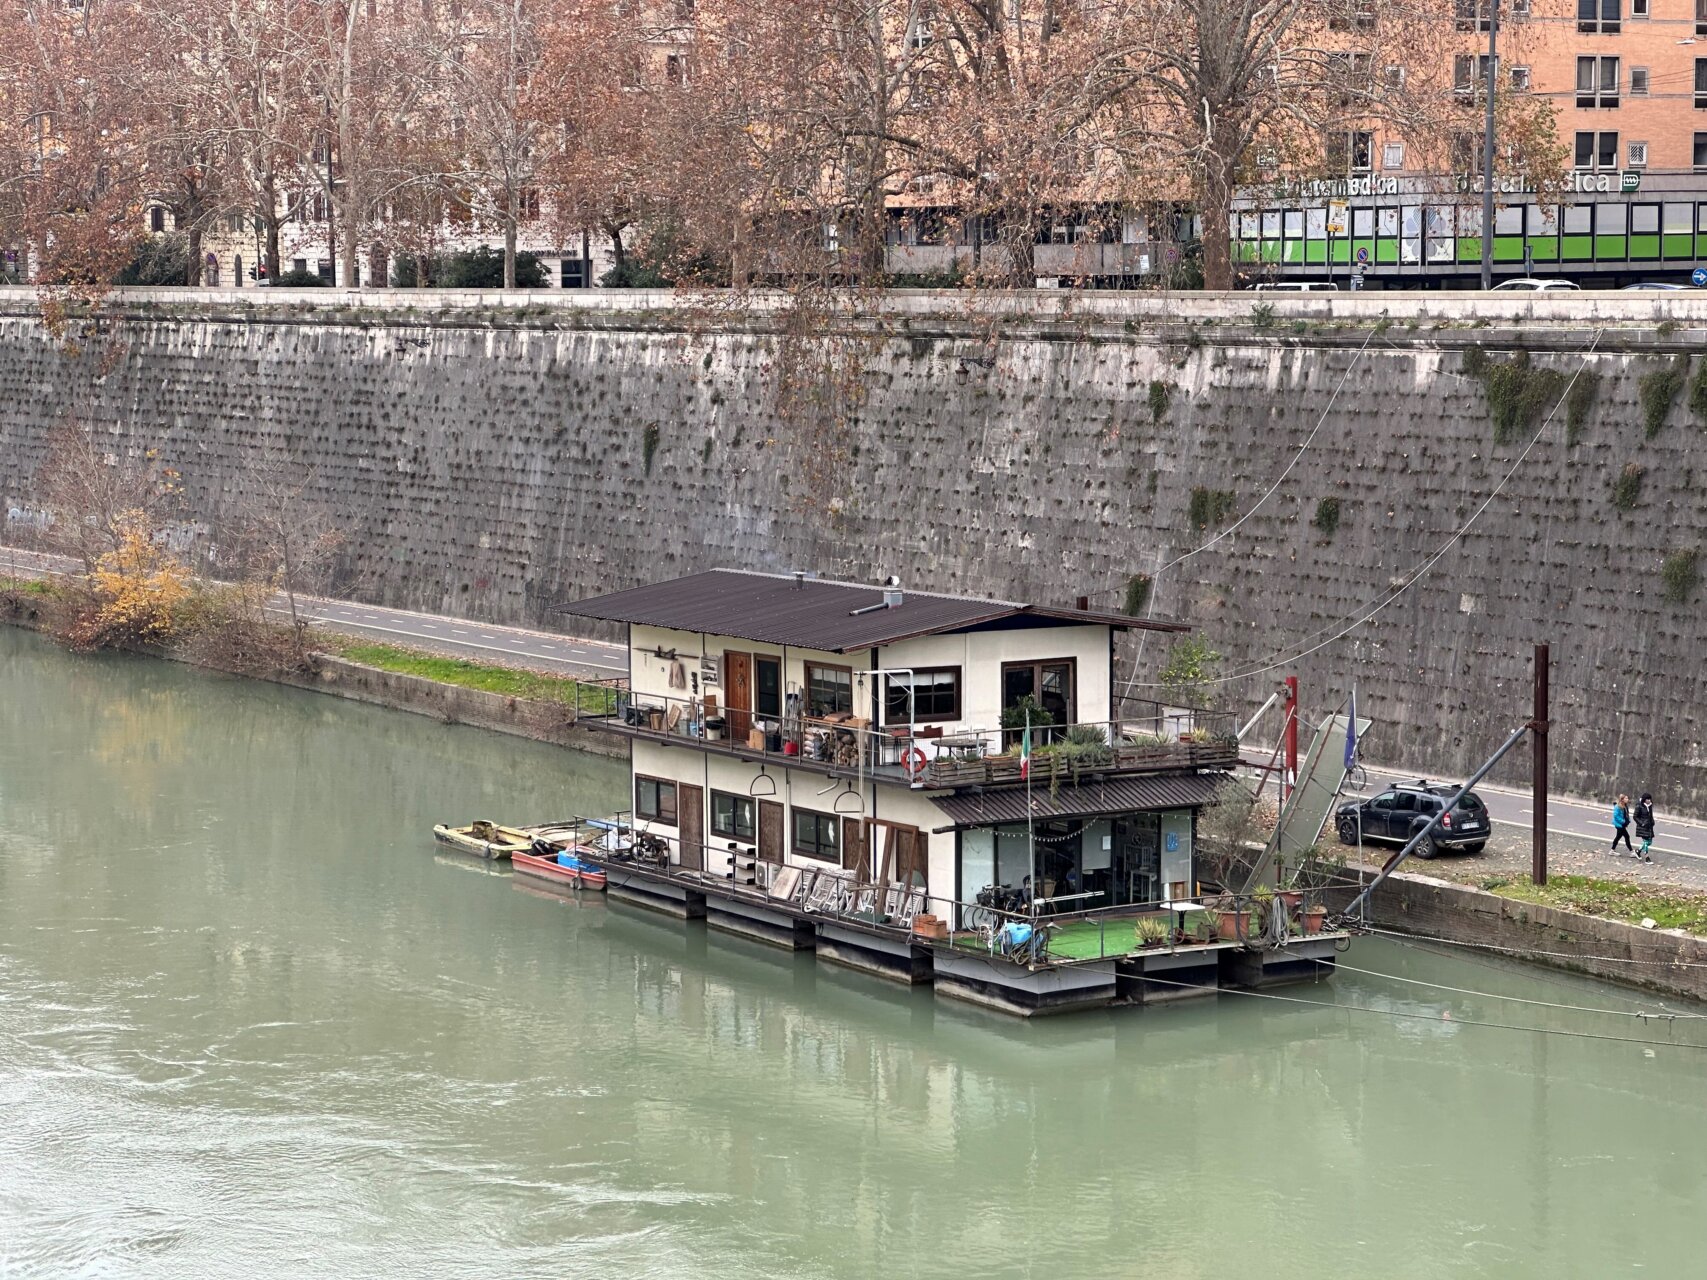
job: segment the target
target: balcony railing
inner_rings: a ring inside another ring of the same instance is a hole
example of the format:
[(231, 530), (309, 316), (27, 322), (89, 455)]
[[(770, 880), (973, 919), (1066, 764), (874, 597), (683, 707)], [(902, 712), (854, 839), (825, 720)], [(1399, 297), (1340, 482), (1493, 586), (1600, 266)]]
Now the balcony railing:
[(1122, 702), (1123, 715), (1115, 720), (1032, 726), (1028, 768), (1022, 727), (950, 730), (906, 723), (878, 726), (848, 714), (818, 717), (791, 715), (777, 720), (709, 704), (702, 699), (623, 693), (608, 717), (583, 716), (584, 721), (633, 737), (693, 746), (727, 755), (841, 775), (857, 774), (925, 789), (1018, 785), (1028, 780), (1053, 785), (1076, 784), (1090, 775), (1230, 768), (1238, 762), (1235, 723), (1231, 715), (1171, 708), (1148, 701)]

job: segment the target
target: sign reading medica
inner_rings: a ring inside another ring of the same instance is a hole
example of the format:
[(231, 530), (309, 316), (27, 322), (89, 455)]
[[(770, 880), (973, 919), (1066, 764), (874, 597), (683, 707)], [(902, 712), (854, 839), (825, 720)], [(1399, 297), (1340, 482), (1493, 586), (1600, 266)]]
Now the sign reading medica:
[[(1481, 195), (1484, 183), (1481, 175), (1464, 173), (1437, 178), (1369, 174), (1304, 180), (1282, 180), (1273, 194), (1279, 197), (1334, 199), (1409, 195), (1423, 197), (1448, 193)], [(1561, 195), (1597, 195), (1628, 194), (1640, 191), (1641, 171), (1594, 171), (1574, 170), (1564, 174), (1556, 191)], [(1536, 184), (1526, 176), (1495, 176), (1494, 192), (1501, 196), (1529, 196), (1539, 194)]]

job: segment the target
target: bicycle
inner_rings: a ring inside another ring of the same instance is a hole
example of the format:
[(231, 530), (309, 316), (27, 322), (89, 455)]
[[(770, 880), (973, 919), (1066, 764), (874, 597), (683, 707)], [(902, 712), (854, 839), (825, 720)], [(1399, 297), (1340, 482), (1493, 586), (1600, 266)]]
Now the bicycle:
[(1019, 964), (1029, 966), (1045, 962), (1048, 958), (1050, 940), (1062, 929), (1058, 923), (1042, 920), (1028, 921), (1011, 921), (992, 930), (992, 953)]

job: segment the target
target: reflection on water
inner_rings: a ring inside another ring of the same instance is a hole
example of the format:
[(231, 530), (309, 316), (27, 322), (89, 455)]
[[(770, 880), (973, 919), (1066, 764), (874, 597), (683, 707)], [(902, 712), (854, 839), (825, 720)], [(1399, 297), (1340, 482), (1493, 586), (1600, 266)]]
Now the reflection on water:
[[(554, 817), (617, 807), (626, 775), (615, 763), (418, 718), (140, 660), (66, 657), (30, 637), (0, 630), (0, 1114), (0, 1274), (161, 1276), (564, 1276), (1168, 1275), (1599, 1276), (1643, 1268), (1698, 1275), (1707, 1217), (1699, 1155), (1707, 1132), (1700, 1051), (1502, 1032), (1465, 1022), (1500, 1021), (1664, 1039), (1665, 1029), (1349, 975), (1297, 994), (1428, 1016), (1424, 1021), (1227, 996), (1219, 1004), (1021, 1024), (590, 898), (565, 902), (434, 848), (429, 826), (447, 817)], [(1646, 1002), (1608, 988), (1379, 944), (1358, 946), (1359, 967), (1499, 994), (1627, 1010)]]

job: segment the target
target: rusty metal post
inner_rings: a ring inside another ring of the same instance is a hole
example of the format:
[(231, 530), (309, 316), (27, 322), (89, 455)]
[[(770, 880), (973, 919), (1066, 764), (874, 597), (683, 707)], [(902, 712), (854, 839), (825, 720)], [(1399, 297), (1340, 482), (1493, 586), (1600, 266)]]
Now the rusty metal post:
[(1536, 643), (1534, 653), (1534, 702), (1532, 728), (1532, 881), (1538, 887), (1547, 884), (1549, 683), (1549, 644)]
[(1287, 700), (1285, 706), (1285, 753), (1283, 779), (1284, 785), (1282, 800), (1289, 799), (1297, 783), (1298, 769), (1298, 680), (1296, 676), (1287, 676), (1284, 681)]

